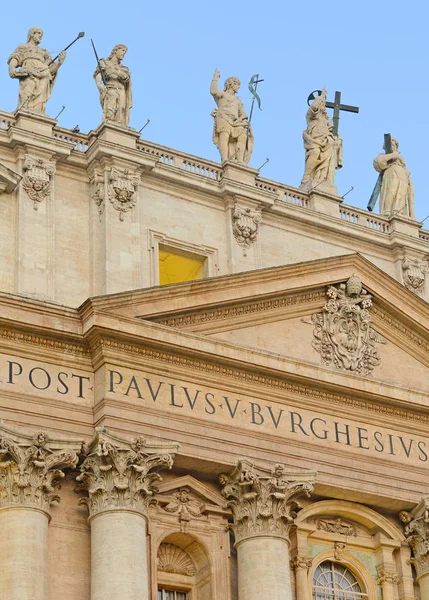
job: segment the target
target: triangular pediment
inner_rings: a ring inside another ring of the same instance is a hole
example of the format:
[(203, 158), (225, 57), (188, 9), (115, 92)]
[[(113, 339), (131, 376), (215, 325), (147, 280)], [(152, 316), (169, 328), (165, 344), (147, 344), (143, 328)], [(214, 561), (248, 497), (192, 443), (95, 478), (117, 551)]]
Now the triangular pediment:
[(203, 503), (216, 506), (220, 508), (225, 508), (226, 501), (221, 495), (221, 494), (211, 489), (190, 475), (186, 475), (162, 483), (158, 485), (159, 494), (166, 497), (171, 496), (185, 490), (196, 499)]

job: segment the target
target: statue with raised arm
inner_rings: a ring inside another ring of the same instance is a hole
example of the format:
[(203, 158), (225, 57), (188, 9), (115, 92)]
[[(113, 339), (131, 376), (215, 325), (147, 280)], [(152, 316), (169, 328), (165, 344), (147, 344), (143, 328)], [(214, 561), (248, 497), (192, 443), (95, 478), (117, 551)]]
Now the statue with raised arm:
[(309, 192), (317, 186), (320, 190), (336, 193), (336, 188), (334, 183), (335, 175), (335, 170), (342, 167), (342, 138), (333, 134), (333, 123), (329, 118), (326, 109), (326, 88), (321, 95), (317, 96), (309, 107), (306, 116), (307, 128), (303, 133), (303, 137), (305, 152), (305, 172), (299, 188)]
[(19, 91), (18, 108), (45, 114), (47, 102), (52, 92), (59, 68), (65, 60), (66, 52), (61, 52), (58, 56), (58, 61), (53, 62), (50, 53), (46, 50), (39, 47), (43, 34), (42, 28), (32, 27), (28, 33), (27, 42), (18, 46), (8, 59), (10, 77), (20, 79)]
[(403, 215), (412, 219), (416, 219), (414, 208), (414, 191), (409, 172), (404, 159), (399, 151), (399, 143), (392, 137), (392, 152), (379, 154), (374, 160), (374, 167), (376, 171), (383, 174), (382, 178), (380, 194), (380, 214), (384, 215), (390, 218), (395, 215)]
[(210, 88), (210, 93), (214, 98), (218, 108), (213, 110), (211, 114), (214, 118), (213, 141), (219, 149), (222, 163), (229, 160), (244, 164), (249, 163), (253, 148), (253, 134), (242, 102), (236, 95), (240, 87), (240, 80), (235, 77), (229, 77), (225, 82), (223, 91), (219, 90), (218, 83), (220, 76), (220, 72), (216, 69), (214, 73)]
[(95, 80), (100, 93), (100, 102), (103, 110), (103, 114), (102, 118), (103, 122), (109, 121), (128, 126), (130, 118), (130, 110), (132, 106), (132, 88), (130, 70), (125, 66), (121, 64), (127, 51), (127, 47), (123, 44), (118, 44), (112, 50), (108, 58), (100, 60), (94, 75)]

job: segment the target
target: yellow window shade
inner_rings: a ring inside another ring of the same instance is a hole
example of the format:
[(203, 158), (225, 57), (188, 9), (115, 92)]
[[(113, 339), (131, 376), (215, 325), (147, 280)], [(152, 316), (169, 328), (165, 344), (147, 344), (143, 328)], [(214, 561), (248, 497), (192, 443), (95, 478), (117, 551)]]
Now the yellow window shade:
[(206, 258), (201, 256), (170, 249), (159, 247), (159, 273), (160, 285), (164, 285), (201, 279), (205, 276), (205, 266)]

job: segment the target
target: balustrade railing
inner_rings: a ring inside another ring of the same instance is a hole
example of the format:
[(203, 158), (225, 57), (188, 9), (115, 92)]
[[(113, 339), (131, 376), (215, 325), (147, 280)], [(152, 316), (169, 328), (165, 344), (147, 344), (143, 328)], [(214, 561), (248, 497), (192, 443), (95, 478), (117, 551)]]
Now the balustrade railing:
[(136, 147), (139, 151), (144, 152), (158, 158), (159, 162), (166, 165), (176, 167), (193, 174), (217, 181), (221, 179), (222, 175), (222, 171), (218, 164), (213, 162), (182, 153), (176, 153), (167, 148), (161, 147), (148, 143), (143, 144), (138, 142)]
[(423, 229), (419, 231), (419, 239), (425, 242), (429, 243), (429, 231), (427, 230), (423, 230)]
[(301, 192), (294, 188), (286, 186), (267, 180), (257, 178), (255, 182), (256, 187), (260, 190), (275, 194), (277, 196), (278, 200), (304, 208), (309, 208), (309, 201), (308, 197), (305, 193)]
[(4, 129), (5, 130), (16, 123), (16, 121), (13, 115), (4, 111), (0, 111), (0, 129)]
[(58, 128), (53, 129), (53, 138), (59, 141), (65, 142), (73, 145), (73, 149), (78, 152), (85, 152), (88, 148), (88, 140), (86, 135), (82, 134), (74, 134), (70, 131), (66, 129)]
[(366, 211), (354, 207), (350, 207), (346, 205), (339, 206), (339, 216), (342, 221), (347, 222), (351, 224), (364, 226), (370, 229), (378, 231), (382, 233), (389, 233), (389, 221), (380, 216), (376, 217)]

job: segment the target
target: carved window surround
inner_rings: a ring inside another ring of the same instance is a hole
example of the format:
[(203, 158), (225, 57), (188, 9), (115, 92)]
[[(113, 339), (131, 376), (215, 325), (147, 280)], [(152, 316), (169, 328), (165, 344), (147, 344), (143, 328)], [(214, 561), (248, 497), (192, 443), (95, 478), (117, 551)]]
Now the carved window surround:
[(160, 284), (159, 275), (159, 255), (160, 245), (168, 247), (172, 249), (202, 257), (206, 259), (206, 268), (205, 277), (212, 277), (219, 274), (219, 269), (218, 265), (219, 261), (217, 248), (203, 245), (193, 244), (185, 241), (172, 238), (160, 232), (148, 230), (148, 250), (150, 254), (150, 285), (155, 286)]

